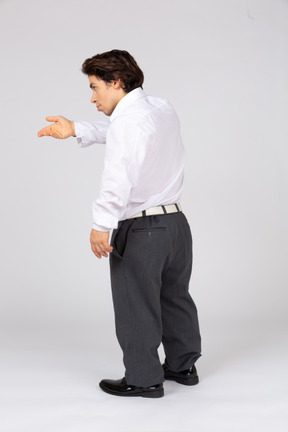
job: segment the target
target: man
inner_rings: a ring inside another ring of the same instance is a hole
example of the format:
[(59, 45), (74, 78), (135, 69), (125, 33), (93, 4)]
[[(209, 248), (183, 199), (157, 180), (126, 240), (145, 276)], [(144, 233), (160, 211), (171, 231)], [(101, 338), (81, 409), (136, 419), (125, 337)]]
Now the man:
[[(171, 105), (166, 100), (145, 95), (142, 86), (145, 77), (133, 57), (127, 51), (113, 50), (85, 60), (81, 71), (88, 76), (92, 95), (91, 102), (96, 104), (97, 109), (110, 117), (110, 122), (73, 122), (61, 116), (47, 118), (53, 124), (42, 129), (37, 135), (61, 138), (76, 136), (82, 148), (95, 143), (107, 143), (99, 196), (93, 204), (93, 226), (90, 237), (91, 248), (97, 258), (109, 256), (112, 290), (117, 338), (123, 351), (123, 358), (126, 371), (123, 380), (101, 380), (100, 386), (103, 391), (114, 395), (156, 398), (164, 396), (163, 383), (165, 378), (186, 385), (198, 384), (198, 375), (194, 364), (201, 355), (201, 341), (196, 307), (188, 291), (192, 265), (192, 239), (189, 225), (179, 203), (183, 182), (184, 150), (181, 140), (179, 121)], [(162, 341), (166, 357), (165, 363), (161, 366), (157, 350)], [(109, 246), (109, 232), (113, 229), (111, 241)]]

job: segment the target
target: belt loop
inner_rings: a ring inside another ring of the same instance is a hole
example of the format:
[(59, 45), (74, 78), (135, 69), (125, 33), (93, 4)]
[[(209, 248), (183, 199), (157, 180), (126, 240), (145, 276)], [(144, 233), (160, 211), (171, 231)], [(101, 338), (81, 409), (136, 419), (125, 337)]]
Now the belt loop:
[(176, 202), (175, 205), (175, 206), (178, 212), (180, 212), (179, 208)]
[(142, 214), (143, 217), (146, 216), (146, 210), (144, 210), (143, 209)]
[(160, 206), (162, 207), (164, 214), (167, 214), (167, 211), (164, 205)]

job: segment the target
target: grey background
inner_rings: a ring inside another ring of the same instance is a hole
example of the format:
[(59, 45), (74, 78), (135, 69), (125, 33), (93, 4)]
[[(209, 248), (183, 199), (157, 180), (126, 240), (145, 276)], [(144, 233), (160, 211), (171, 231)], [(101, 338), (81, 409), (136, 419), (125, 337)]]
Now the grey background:
[[(182, 205), (190, 222), (194, 243), (194, 265), (191, 283), (191, 293), (198, 307), (203, 339), (203, 358), (198, 363), (205, 383), (192, 404), (197, 407), (198, 418), (184, 417), (181, 427), (168, 416), (169, 398), (163, 408), (168, 424), (162, 418), (143, 425), (128, 424), (131, 430), (191, 430), (196, 423), (199, 430), (209, 430), (209, 417), (215, 430), (241, 430), (248, 426), (286, 430), (287, 384), (286, 362), (287, 358), (287, 206), (288, 66), (287, 50), (288, 34), (288, 2), (283, 0), (153, 0), (140, 1), (64, 0), (1, 0), (0, 5), (1, 93), (1, 274), (1, 334), (7, 386), (3, 395), (6, 405), (5, 430), (17, 430), (17, 419), (31, 429), (89, 431), (102, 424), (102, 430), (115, 430), (118, 420), (105, 422), (104, 411), (94, 412), (94, 391), (99, 401), (122, 404), (98, 394), (97, 383), (104, 376), (118, 379), (123, 372), (121, 354), (115, 337), (108, 262), (105, 258), (99, 262), (90, 250), (91, 204), (97, 196), (105, 148), (101, 145), (81, 150), (73, 137), (64, 141), (37, 137), (37, 131), (46, 125), (45, 116), (60, 114), (75, 120), (105, 119), (90, 102), (91, 94), (87, 78), (80, 71), (83, 61), (94, 54), (115, 48), (128, 50), (136, 58), (145, 75), (144, 89), (146, 93), (164, 97), (172, 102), (181, 120), (184, 143), (187, 151), (186, 176)], [(77, 407), (55, 404), (55, 382), (63, 384), (63, 401), (73, 393), (68, 385), (87, 371), (82, 390), (83, 401)], [(241, 415), (238, 411), (237, 397), (223, 395), (236, 386), (243, 407), (250, 400), (240, 382), (249, 377), (249, 383), (256, 379), (248, 393), (256, 404), (250, 413), (248, 404)], [(40, 392), (43, 403), (34, 424), (29, 411)], [(169, 397), (182, 409), (188, 399), (181, 399), (186, 389), (180, 389)], [(278, 375), (274, 389), (261, 387), (270, 375), (270, 366)], [(236, 375), (250, 357), (256, 363), (246, 365), (244, 376)], [(16, 420), (8, 417), (13, 406), (20, 410)], [(137, 406), (135, 417), (143, 415), (140, 401), (133, 401)], [(22, 412), (21, 398), (32, 403)], [(71, 376), (62, 382), (70, 364)], [(212, 392), (220, 387), (224, 389), (221, 395)], [(44, 398), (42, 391), (45, 386), (50, 389)], [(206, 395), (214, 394), (213, 403)]]

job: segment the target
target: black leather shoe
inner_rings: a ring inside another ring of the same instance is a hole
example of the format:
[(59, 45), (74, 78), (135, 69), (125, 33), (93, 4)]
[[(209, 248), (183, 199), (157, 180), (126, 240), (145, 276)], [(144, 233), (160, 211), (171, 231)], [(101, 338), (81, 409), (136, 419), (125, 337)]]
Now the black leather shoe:
[(118, 396), (127, 396), (125, 397), (134, 396), (139, 396), (147, 398), (159, 398), (164, 396), (164, 391), (162, 383), (160, 384), (148, 387), (139, 387), (128, 385), (125, 378), (117, 380), (109, 380), (105, 379), (100, 382), (99, 385), (102, 390), (107, 393)]
[(199, 383), (199, 379), (195, 365), (186, 370), (180, 371), (181, 372), (176, 372), (169, 370), (167, 365), (165, 363), (161, 366), (163, 367), (165, 380), (172, 380), (184, 385), (188, 385), (190, 386), (195, 385)]

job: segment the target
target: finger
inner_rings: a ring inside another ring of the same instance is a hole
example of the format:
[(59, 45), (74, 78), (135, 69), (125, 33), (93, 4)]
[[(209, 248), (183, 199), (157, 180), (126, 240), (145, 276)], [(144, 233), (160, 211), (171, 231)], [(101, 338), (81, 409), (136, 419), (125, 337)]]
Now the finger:
[(60, 116), (48, 116), (47, 115), (46, 120), (50, 122), (55, 122), (60, 120)]
[(101, 254), (97, 252), (97, 251), (92, 249), (92, 250), (94, 254), (97, 258), (101, 259)]
[(108, 257), (108, 255), (106, 251), (104, 246), (100, 244), (101, 245), (98, 245), (97, 251), (100, 255), (104, 257)]
[(107, 249), (107, 247), (106, 244), (105, 246), (103, 246), (100, 252), (102, 256), (107, 257), (108, 257), (108, 253), (112, 252), (110, 249), (109, 244)]
[(100, 246), (101, 250), (105, 250), (107, 252), (111, 252), (113, 249), (113, 247), (109, 245), (110, 244), (106, 241), (107, 242), (103, 242), (99, 243), (99, 248)]
[(110, 247), (109, 250), (104, 245), (100, 245), (99, 247), (98, 245), (97, 252), (99, 253), (104, 257), (108, 257), (108, 252), (111, 252), (113, 251), (110, 251)]
[(110, 246), (109, 243), (100, 243), (94, 242), (96, 243), (90, 242), (93, 253), (98, 257), (99, 257), (99, 255), (106, 257), (108, 257), (108, 253), (110, 253), (113, 251), (113, 247)]
[(39, 137), (44, 136), (50, 135), (51, 131), (51, 126), (48, 126), (44, 128), (39, 131), (38, 134)]
[(104, 247), (98, 252), (100, 252), (102, 256), (108, 257), (108, 253), (111, 253), (113, 249), (112, 250), (109, 246), (109, 248), (104, 248)]
[(110, 253), (113, 251), (113, 247), (108, 244), (106, 244), (105, 246), (104, 244), (103, 250), (104, 248), (105, 252)]
[(102, 256), (107, 257), (108, 257), (108, 253), (111, 253), (113, 250), (113, 248), (108, 248), (110, 249), (101, 250), (101, 252), (100, 252)]
[(101, 259), (101, 255), (96, 248), (92, 242), (91, 245), (91, 249), (97, 258)]

